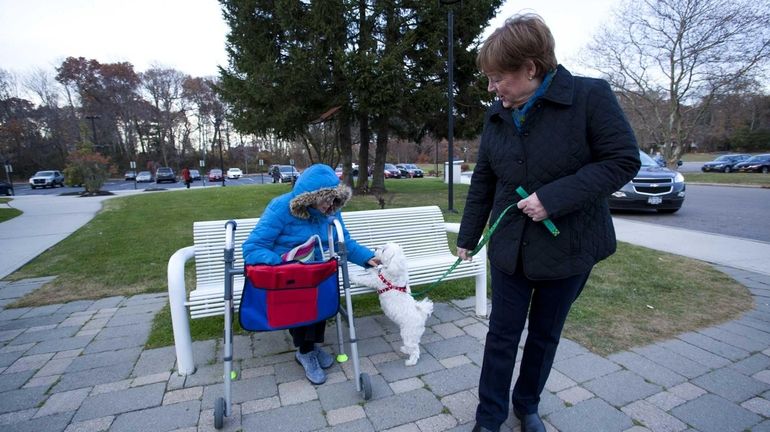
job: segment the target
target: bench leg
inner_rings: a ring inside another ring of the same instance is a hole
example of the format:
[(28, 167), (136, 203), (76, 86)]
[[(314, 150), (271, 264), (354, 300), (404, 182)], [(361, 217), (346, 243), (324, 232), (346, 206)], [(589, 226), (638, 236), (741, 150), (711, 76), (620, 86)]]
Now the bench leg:
[(487, 273), (486, 246), (478, 252), (474, 258), (474, 260), (483, 266), (483, 271), (475, 276), (475, 311), (477, 316), (482, 317), (487, 317)]
[(194, 246), (178, 249), (170, 258), (168, 264), (168, 282), (169, 300), (177, 362), (178, 375), (188, 375), (193, 374), (195, 370), (188, 314), (185, 305), (186, 293), (184, 275), (185, 262), (194, 257)]

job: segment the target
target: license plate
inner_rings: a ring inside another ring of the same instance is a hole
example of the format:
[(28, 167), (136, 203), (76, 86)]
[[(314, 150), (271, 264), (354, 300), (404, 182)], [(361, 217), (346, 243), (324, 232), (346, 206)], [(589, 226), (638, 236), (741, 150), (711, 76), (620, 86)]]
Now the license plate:
[(652, 196), (648, 198), (648, 204), (655, 205), (661, 204), (662, 202), (662, 198), (658, 196)]

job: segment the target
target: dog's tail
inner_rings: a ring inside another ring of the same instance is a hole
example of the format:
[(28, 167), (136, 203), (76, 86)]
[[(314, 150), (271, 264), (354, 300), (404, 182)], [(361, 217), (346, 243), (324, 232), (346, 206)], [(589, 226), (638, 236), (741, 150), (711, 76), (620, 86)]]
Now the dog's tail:
[(433, 302), (427, 297), (415, 303), (417, 309), (427, 317), (430, 316), (433, 311)]

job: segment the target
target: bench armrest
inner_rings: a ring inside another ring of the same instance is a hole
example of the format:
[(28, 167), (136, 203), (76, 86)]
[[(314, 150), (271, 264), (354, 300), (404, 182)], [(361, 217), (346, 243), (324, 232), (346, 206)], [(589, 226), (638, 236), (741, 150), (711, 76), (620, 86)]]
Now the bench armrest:
[(455, 233), (459, 233), (460, 225), (460, 223), (446, 223), (445, 221), (445, 228), (447, 232)]
[(167, 272), (169, 300), (177, 360), (178, 372), (181, 376), (191, 374), (196, 370), (192, 354), (192, 344), (188, 318), (185, 303), (186, 298), (185, 277), (185, 263), (195, 256), (195, 246), (188, 246), (178, 250), (169, 258)]

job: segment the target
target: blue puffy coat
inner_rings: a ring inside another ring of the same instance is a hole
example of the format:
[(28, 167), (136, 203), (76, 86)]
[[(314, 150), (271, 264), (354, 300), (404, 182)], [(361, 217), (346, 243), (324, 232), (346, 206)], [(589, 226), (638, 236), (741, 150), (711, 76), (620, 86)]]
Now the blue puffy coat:
[[(328, 216), (311, 206), (321, 200), (328, 200), (333, 204), (328, 213), (342, 222), (340, 210), (352, 195), (350, 188), (341, 183), (329, 165), (316, 164), (305, 170), (298, 179), (292, 191), (275, 198), (269, 203), (252, 232), (242, 246), (245, 264), (277, 264), (281, 262), (280, 255), (303, 243), (315, 234), (319, 235), (325, 247), (328, 245)], [(352, 240), (343, 222), (344, 237), (349, 261), (362, 266), (375, 255), (372, 251)], [(315, 257), (321, 257), (320, 252), (316, 246)]]

